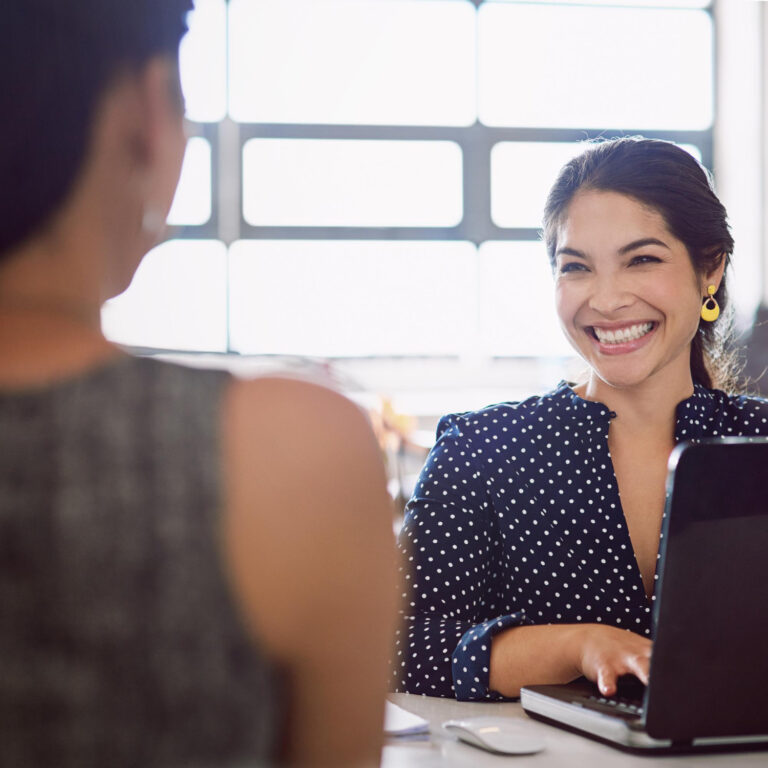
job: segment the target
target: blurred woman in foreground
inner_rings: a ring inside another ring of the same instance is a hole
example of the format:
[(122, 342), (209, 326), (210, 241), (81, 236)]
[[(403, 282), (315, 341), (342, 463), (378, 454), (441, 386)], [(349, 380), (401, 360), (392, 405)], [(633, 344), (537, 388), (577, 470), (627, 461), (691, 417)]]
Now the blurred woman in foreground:
[(99, 321), (102, 302), (126, 289), (144, 253), (158, 242), (174, 194), (185, 145), (177, 56), (190, 0), (8, 0), (2, 11), (0, 99), (0, 491), (0, 763), (15, 766), (220, 766), (253, 764), (378, 765), (393, 596), (390, 508), (378, 449), (363, 415), (343, 397), (318, 386), (275, 378), (237, 382), (223, 372), (193, 370), (125, 355), (102, 336)]

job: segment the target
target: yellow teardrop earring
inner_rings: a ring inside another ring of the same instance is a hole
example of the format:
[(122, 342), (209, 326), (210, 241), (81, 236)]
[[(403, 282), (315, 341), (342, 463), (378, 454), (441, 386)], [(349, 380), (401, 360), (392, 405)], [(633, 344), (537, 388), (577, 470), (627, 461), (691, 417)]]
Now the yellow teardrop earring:
[(720, 308), (718, 303), (714, 296), (716, 289), (715, 285), (709, 285), (707, 289), (708, 295), (704, 300), (701, 309), (701, 317), (704, 321), (713, 322), (719, 317), (720, 312)]

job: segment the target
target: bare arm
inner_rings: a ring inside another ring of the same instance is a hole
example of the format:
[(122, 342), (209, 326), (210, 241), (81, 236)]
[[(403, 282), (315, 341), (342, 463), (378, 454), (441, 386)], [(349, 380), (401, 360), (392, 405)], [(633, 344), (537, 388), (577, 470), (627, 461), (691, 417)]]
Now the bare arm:
[(307, 766), (356, 766), (379, 765), (387, 666), (394, 626), (395, 581), (391, 507), (379, 451), (364, 416), (349, 401), (324, 388), (290, 380), (264, 379), (234, 384), (224, 417), (226, 480), (228, 492), (225, 538), (235, 589), (259, 643), (285, 671), (289, 686), (289, 719), (282, 759), (288, 764)]
[(525, 685), (566, 683), (582, 675), (597, 683), (602, 693), (609, 696), (615, 693), (617, 677), (631, 673), (647, 684), (651, 650), (651, 641), (632, 632), (603, 624), (567, 624), (557, 625), (523, 626), (507, 630), (494, 637), (491, 650), (490, 687), (509, 697), (519, 696), (520, 688)]

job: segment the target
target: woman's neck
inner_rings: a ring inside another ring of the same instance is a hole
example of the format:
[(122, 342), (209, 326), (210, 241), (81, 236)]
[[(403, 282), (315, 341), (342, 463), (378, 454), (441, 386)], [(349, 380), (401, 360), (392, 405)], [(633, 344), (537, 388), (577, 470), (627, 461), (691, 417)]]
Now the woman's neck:
[(69, 220), (60, 222), (56, 219), (45, 229), (11, 253), (5, 255), (0, 263), (0, 309), (8, 319), (18, 316), (21, 321), (36, 316), (43, 318), (58, 318), (65, 322), (75, 323), (92, 331), (100, 329), (101, 287), (104, 281), (104, 269), (100, 256), (105, 251), (101, 239), (94, 233), (82, 235), (83, 228), (72, 225)]
[(660, 372), (637, 385), (626, 387), (615, 387), (602, 380), (593, 370), (587, 382), (576, 389), (577, 393), (586, 399), (602, 403), (617, 414), (616, 427), (628, 428), (637, 433), (657, 432), (672, 435), (674, 431), (677, 407), (679, 403), (691, 396), (694, 389), (689, 367), (676, 370)]
[(63, 323), (77, 326), (88, 332), (101, 333), (100, 322), (100, 308), (97, 302), (90, 302), (79, 299), (55, 295), (5, 295), (0, 290), (0, 321), (3, 325), (14, 324), (21, 326), (20, 332), (24, 333), (23, 326), (30, 322), (39, 324), (46, 321), (57, 328)]
[(55, 255), (38, 240), (13, 254), (6, 255), (0, 265), (0, 387), (31, 386), (74, 375), (117, 354), (118, 350), (105, 339), (101, 331), (100, 316), (101, 305), (97, 280), (89, 268), (94, 260), (88, 258), (87, 252), (81, 254), (62, 249)]

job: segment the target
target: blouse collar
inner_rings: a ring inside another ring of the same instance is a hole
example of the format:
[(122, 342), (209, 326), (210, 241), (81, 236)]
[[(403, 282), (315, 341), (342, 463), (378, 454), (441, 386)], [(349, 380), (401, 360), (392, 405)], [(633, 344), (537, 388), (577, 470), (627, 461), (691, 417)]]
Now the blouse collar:
[[(711, 390), (696, 382), (692, 395), (678, 403), (676, 411), (675, 441), (699, 439), (705, 436), (705, 425), (715, 417), (718, 410), (719, 394), (716, 390)], [(562, 380), (557, 388), (552, 392), (552, 396), (566, 405), (566, 411), (571, 412), (573, 419), (581, 426), (588, 422), (597, 423), (606, 426), (617, 415), (601, 402), (587, 400), (576, 394), (571, 384)]]

